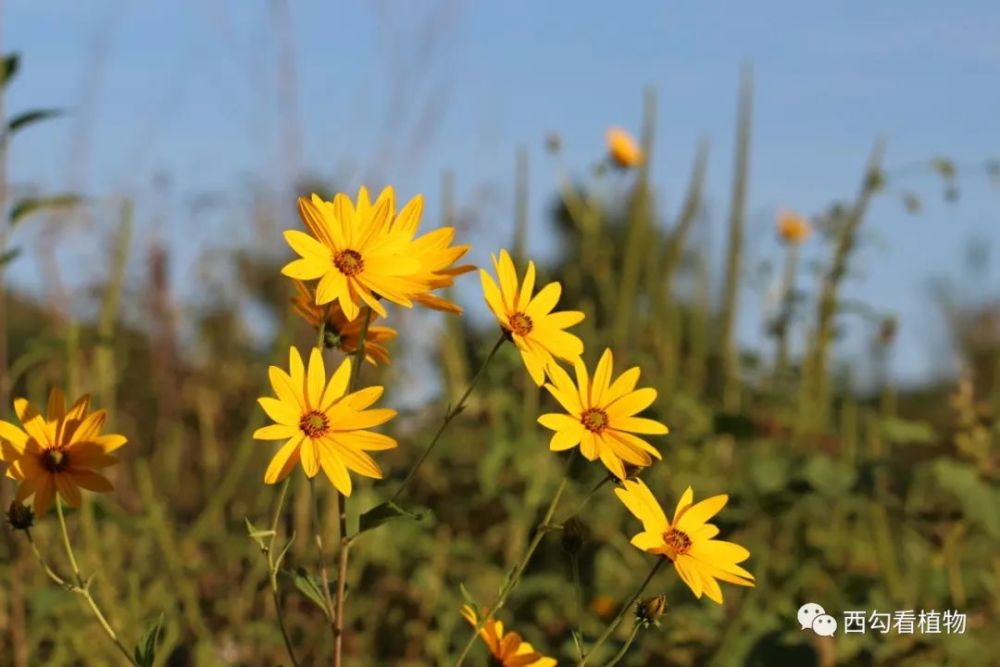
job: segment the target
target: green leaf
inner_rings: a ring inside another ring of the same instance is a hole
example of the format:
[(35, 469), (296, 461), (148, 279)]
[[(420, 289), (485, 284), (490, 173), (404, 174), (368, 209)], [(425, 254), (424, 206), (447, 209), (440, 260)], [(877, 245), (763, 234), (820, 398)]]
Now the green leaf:
[(29, 125), (62, 115), (62, 111), (58, 109), (36, 109), (19, 114), (13, 117), (8, 123), (8, 134), (11, 135), (16, 131)]
[(407, 518), (418, 521), (423, 520), (423, 514), (409, 511), (403, 508), (391, 501), (376, 506), (362, 514), (359, 519), (359, 533), (365, 532), (373, 529), (391, 520), (401, 518)]
[(0, 88), (5, 87), (8, 82), (15, 76), (19, 68), (20, 58), (18, 53), (11, 53), (4, 56), (0, 65)]
[(829, 497), (835, 497), (847, 493), (854, 485), (857, 475), (856, 470), (850, 464), (824, 456), (817, 456), (809, 460), (803, 471), (803, 476), (810, 485), (820, 494)]
[(882, 420), (881, 425), (882, 434), (886, 441), (897, 444), (933, 444), (936, 440), (936, 435), (932, 426), (926, 422), (890, 417)]
[(8, 250), (0, 255), (0, 267), (4, 266), (11, 262), (19, 256), (22, 252), (21, 248), (17, 247), (13, 247)]
[(156, 650), (156, 646), (162, 631), (164, 619), (164, 615), (161, 613), (157, 620), (147, 631), (134, 650), (134, 655), (136, 663), (141, 667), (153, 667), (155, 660)]
[(290, 573), (296, 588), (319, 607), (323, 612), (327, 616), (327, 609), (321, 583), (301, 566)]
[(82, 197), (75, 194), (68, 193), (43, 197), (24, 199), (15, 204), (10, 214), (10, 221), (12, 226), (16, 225), (26, 217), (32, 214), (51, 209), (74, 206), (82, 202)]
[(273, 536), (276, 533), (272, 530), (263, 530), (259, 529), (251, 522), (249, 518), (245, 518), (246, 525), (248, 534), (250, 538), (256, 541), (262, 550), (266, 548), (264, 538)]
[(460, 583), (459, 586), (460, 592), (464, 600), (478, 615), (479, 611), (479, 605), (471, 594), (466, 587), (464, 583)]

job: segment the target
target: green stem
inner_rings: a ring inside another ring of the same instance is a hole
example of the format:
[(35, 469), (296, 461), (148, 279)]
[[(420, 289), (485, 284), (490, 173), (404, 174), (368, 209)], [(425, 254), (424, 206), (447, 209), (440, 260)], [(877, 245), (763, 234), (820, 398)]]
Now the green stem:
[(295, 654), (293, 646), (284, 621), (283, 611), (280, 601), (278, 585), (278, 573), (280, 569), (280, 563), (274, 563), (274, 544), (276, 539), (278, 525), (284, 506), (291, 478), (287, 477), (281, 487), (272, 520), (270, 541), (267, 550), (267, 557), (269, 569), (269, 575), (275, 609), (280, 632), (281, 632), (286, 649), (294, 667), (298, 667), (299, 663)]
[(612, 667), (618, 664), (621, 659), (625, 656), (636, 638), (641, 627), (640, 623), (636, 623), (629, 637), (618, 652), (604, 667)]
[(488, 607), (456, 660), (455, 667), (460, 667), (474, 644), (481, 630), (494, 616), (499, 609), (503, 607), (507, 599), (519, 582), (531, 558), (548, 531), (555, 529), (551, 521), (568, 481), (568, 465), (565, 473), (541, 523), (537, 527), (535, 534), (523, 556), (514, 568), (494, 603)]
[(668, 559), (660, 556), (655, 564), (643, 582), (631, 597), (622, 607), (617, 615), (600, 636), (578, 665), (578, 667), (584, 667), (595, 653), (607, 640), (617, 628), (627, 613), (631, 610), (638, 599), (659, 570)]
[[(347, 529), (347, 497), (338, 490), (336, 494), (339, 532), (338, 569), (335, 614), (333, 618), (334, 646), (333, 667), (340, 667), (342, 660), (346, 590), (346, 582), (350, 542)], [(349, 394), (356, 389), (361, 367), (364, 362), (366, 340), (372, 317), (371, 307), (365, 307), (363, 313), (363, 320), (357, 349), (355, 353), (348, 390)], [(324, 574), (324, 586), (329, 596), (328, 588)]]
[(80, 572), (70, 540), (62, 506), (62, 497), (56, 496), (56, 507), (66, 553), (72, 569), (76, 584), (72, 586), (72, 591), (81, 595), (85, 600), (105, 632), (131, 665), (138, 667), (131, 654), (121, 641), (89, 591), (89, 582), (85, 582)]
[(470, 382), (465, 391), (456, 404), (448, 410), (438, 430), (390, 499), (389, 502), (395, 502), (414, 478), (419, 469), (436, 446), (452, 421), (464, 410), (467, 400), (479, 381), (485, 373), (487, 367), (507, 338), (506, 333), (502, 333)]
[(329, 579), (326, 564), (324, 545), (318, 519), (318, 511), (317, 507), (318, 499), (315, 488), (315, 479), (310, 477), (309, 482), (310, 494), (311, 518), (315, 541), (318, 552), (318, 564), (322, 586), (324, 605), (331, 627), (331, 631), (335, 633), (336, 626), (333, 601), (329, 591)]
[(562, 526), (568, 521), (579, 514), (588, 503), (601, 488), (610, 481), (612, 480), (612, 475), (607, 475), (599, 483), (595, 485), (587, 495), (578, 503), (576, 507), (562, 518), (557, 525)]

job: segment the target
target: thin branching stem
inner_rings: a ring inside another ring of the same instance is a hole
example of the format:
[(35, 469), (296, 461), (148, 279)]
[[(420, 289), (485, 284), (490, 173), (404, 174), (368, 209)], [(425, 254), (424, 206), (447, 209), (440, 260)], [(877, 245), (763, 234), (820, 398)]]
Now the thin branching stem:
[(640, 624), (636, 623), (628, 638), (621, 648), (609, 662), (604, 667), (613, 667), (619, 663), (621, 659), (625, 656), (631, 647), (641, 628)]
[(294, 667), (298, 667), (300, 663), (297, 659), (284, 619), (282, 607), (280, 601), (278, 582), (278, 574), (280, 570), (280, 561), (275, 561), (274, 552), (274, 546), (277, 536), (278, 525), (283, 511), (291, 478), (287, 477), (282, 484), (278, 499), (275, 508), (271, 524), (269, 544), (267, 548), (267, 555), (269, 570), (269, 576), (278, 624), (289, 657)]
[(448, 409), (438, 430), (390, 499), (389, 502), (395, 502), (414, 478), (422, 465), (436, 446), (452, 421), (464, 410), (467, 401), (472, 392), (484, 374), (486, 369), (504, 342), (508, 341), (508, 335), (503, 331), (458, 401)]
[(578, 664), (578, 667), (584, 667), (598, 650), (614, 632), (620, 624), (628, 612), (632, 610), (636, 602), (662, 566), (668, 560), (663, 557), (659, 557), (647, 576), (642, 583), (629, 599), (625, 602), (616, 616), (599, 637), (595, 643)]
[[(70, 584), (70, 590), (80, 595), (84, 598), (94, 615), (105, 632), (130, 664), (137, 667), (137, 663), (119, 638), (89, 590), (90, 582), (84, 580), (79, 569), (69, 536), (63, 510), (61, 497), (57, 496), (56, 501), (56, 508), (66, 554), (72, 568), (75, 584)], [(47, 573), (51, 578), (54, 574), (46, 566)]]
[(484, 614), (477, 624), (472, 634), (464, 646), (455, 663), (455, 667), (461, 667), (481, 630), (495, 615), (497, 611), (503, 607), (509, 596), (519, 583), (526, 568), (545, 535), (556, 527), (552, 524), (552, 518), (568, 483), (569, 477), (569, 465), (567, 465), (559, 485), (554, 496), (547, 509), (543, 519), (536, 529), (533, 537), (521, 559), (512, 570), (494, 603), (487, 607)]

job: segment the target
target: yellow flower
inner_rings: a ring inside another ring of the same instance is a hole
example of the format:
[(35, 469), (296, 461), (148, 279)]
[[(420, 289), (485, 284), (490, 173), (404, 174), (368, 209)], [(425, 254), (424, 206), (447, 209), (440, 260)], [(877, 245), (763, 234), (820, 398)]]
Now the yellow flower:
[[(419, 267), (417, 273), (409, 277), (424, 286), (424, 291), (408, 295), (413, 301), (431, 309), (458, 314), (463, 311), (460, 306), (433, 294), (433, 290), (451, 287), (456, 276), (472, 271), (476, 268), (471, 265), (452, 266), (469, 251), (470, 245), (451, 246), (455, 233), (454, 227), (443, 227), (419, 237), (414, 238), (418, 229), (423, 205), (423, 197), (417, 196), (412, 199), (403, 207), (398, 216), (391, 217), (389, 226), (392, 231), (403, 234), (411, 244), (408, 255), (417, 261)], [(390, 187), (379, 197), (387, 196), (391, 199), (393, 195)]]
[(640, 480), (628, 480), (615, 493), (631, 513), (642, 522), (644, 530), (631, 539), (632, 545), (646, 552), (663, 556), (672, 560), (677, 573), (699, 599), (703, 594), (720, 605), (724, 599), (717, 580), (748, 587), (754, 586), (754, 576), (737, 564), (750, 557), (749, 551), (740, 545), (713, 539), (719, 532), (717, 527), (706, 522), (723, 509), (728, 500), (728, 495), (717, 495), (694, 504), (692, 490), (689, 486), (678, 502), (672, 522), (668, 520), (661, 507), (646, 485)]
[[(292, 300), (293, 309), (309, 324), (317, 331), (328, 309), (325, 333), (328, 345), (336, 348), (349, 355), (357, 351), (365, 316), (361, 315), (349, 321), (338, 304), (334, 303), (323, 306), (316, 305), (314, 295), (302, 281), (294, 280), (297, 295)], [(389, 353), (383, 343), (396, 338), (398, 332), (394, 329), (369, 323), (365, 343), (365, 356), (367, 361), (374, 364), (378, 363), (385, 364), (390, 363)]]
[[(537, 652), (531, 644), (523, 640), (519, 634), (515, 632), (504, 633), (504, 627), (502, 621), (496, 620), (489, 620), (484, 626), (479, 633), (494, 660), (491, 664), (495, 664), (499, 667), (554, 667), (558, 664), (555, 659), (544, 656)], [(468, 605), (463, 605), (462, 614), (475, 628), (479, 622), (476, 612)]]
[(114, 464), (118, 459), (110, 454), (128, 441), (123, 435), (100, 433), (108, 414), (102, 409), (89, 414), (89, 396), (83, 396), (67, 412), (63, 392), (54, 388), (50, 394), (46, 415), (41, 415), (23, 398), (16, 399), (13, 405), (22, 427), (0, 420), (0, 459), (8, 464), (7, 476), (20, 482), (15, 499), (22, 502), (32, 494), (34, 510), (39, 516), (44, 515), (52, 505), (56, 491), (71, 506), (79, 506), (82, 500), (80, 488), (102, 493), (113, 491), (113, 486), (98, 470)]
[(616, 165), (623, 168), (629, 168), (641, 165), (644, 159), (643, 152), (637, 143), (629, 133), (620, 127), (611, 127), (606, 134), (606, 139), (609, 156)]
[(277, 398), (264, 397), (259, 399), (260, 405), (275, 424), (259, 428), (253, 437), (262, 440), (286, 440), (267, 467), (264, 482), (273, 484), (283, 480), (300, 461), (308, 478), (314, 478), (321, 468), (336, 488), (347, 497), (351, 494), (352, 486), (349, 470), (370, 478), (381, 479), (381, 469), (366, 452), (396, 448), (397, 444), (394, 438), (365, 429), (385, 423), (397, 415), (393, 409), (368, 409), (384, 392), (380, 385), (347, 394), (351, 371), (351, 360), (346, 358), (328, 381), (322, 354), (313, 347), (307, 370), (297, 349), (290, 347), (289, 373), (275, 366), (269, 368), (270, 380)]
[(551, 413), (540, 416), (537, 422), (555, 432), (550, 442), (550, 450), (561, 451), (580, 445), (581, 452), (589, 461), (599, 459), (619, 479), (626, 479), (625, 463), (635, 466), (649, 466), (655, 458), (663, 458), (648, 442), (632, 434), (662, 435), (668, 433), (668, 428), (660, 422), (634, 416), (651, 405), (658, 393), (652, 388), (635, 389), (640, 375), (639, 367), (632, 367), (612, 381), (613, 357), (611, 349), (606, 349), (599, 362), (591, 379), (584, 363), (578, 359), (575, 364), (576, 382), (560, 367), (554, 365), (549, 368), (550, 382), (544, 386), (569, 414)]
[(777, 221), (777, 227), (779, 236), (784, 242), (792, 244), (800, 244), (807, 238), (811, 231), (811, 227), (805, 217), (789, 211), (781, 211), (778, 216)]
[(410, 295), (426, 291), (424, 286), (412, 277), (421, 269), (418, 260), (411, 255), (410, 243), (406, 235), (390, 227), (393, 203), (391, 189), (387, 189), (374, 204), (370, 204), (366, 191), (362, 189), (356, 209), (347, 195), (338, 193), (330, 203), (313, 194), (311, 200), (298, 198), (300, 216), (313, 235), (295, 230), (287, 230), (284, 234), (286, 240), (300, 256), (281, 269), (284, 275), (301, 280), (320, 279), (316, 289), (316, 304), (321, 305), (337, 301), (349, 321), (357, 318), (362, 305), (367, 305), (384, 318), (387, 313), (379, 297), (407, 307), (413, 307)]
[(544, 385), (546, 369), (556, 365), (553, 357), (573, 363), (578, 360), (583, 351), (583, 343), (578, 337), (563, 330), (582, 321), (585, 315), (578, 311), (552, 312), (561, 295), (561, 285), (557, 282), (550, 283), (533, 296), (535, 277), (535, 265), (530, 261), (523, 282), (519, 286), (517, 274), (507, 250), (501, 250), (499, 260), (493, 255), (494, 266), (499, 279), (499, 287), (485, 270), (480, 271), (485, 300), (502, 328), (510, 337), (520, 352), (528, 372), (537, 385)]

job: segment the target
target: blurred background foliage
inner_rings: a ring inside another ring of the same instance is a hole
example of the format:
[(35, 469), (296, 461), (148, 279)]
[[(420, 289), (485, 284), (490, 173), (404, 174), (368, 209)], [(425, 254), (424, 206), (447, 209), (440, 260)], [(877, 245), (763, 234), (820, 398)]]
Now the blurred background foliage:
[[(812, 220), (822, 262), (812, 267), (775, 256), (773, 266), (786, 266), (758, 348), (737, 345), (733, 321), (741, 307), (738, 285), (771, 270), (747, 265), (744, 246), (753, 78), (747, 69), (741, 84), (725, 264), (715, 277), (700, 230), (708, 215), (703, 189), (709, 144), (701, 143), (678, 214), (669, 216), (646, 164), (633, 170), (569, 165), (554, 185), (549, 219), (529, 222), (525, 203), (527, 152), (519, 156), (512, 253), (522, 266), (531, 253), (526, 239), (546, 228), (558, 237), (559, 257), (539, 268), (545, 279), (564, 283), (563, 306), (588, 312), (580, 330), (592, 364), (605, 346), (613, 346), (619, 370), (635, 364), (660, 395), (650, 414), (673, 429), (659, 444), (665, 460), (643, 476), (668, 508), (689, 484), (699, 497), (728, 492), (731, 502), (718, 518), (724, 537), (749, 547), (756, 589), (727, 588), (725, 606), (695, 599), (671, 571), (663, 573), (648, 590), (669, 599), (662, 627), (643, 632), (622, 665), (992, 665), (1000, 649), (1000, 529), (997, 449), (1000, 399), (1000, 303), (969, 302), (943, 284), (938, 292), (963, 373), (921, 386), (895, 387), (888, 372), (897, 324), (892, 314), (840, 296), (843, 282), (856, 279), (857, 248), (865, 244), (866, 207), (873, 197), (895, 197), (914, 214), (928, 193), (914, 192), (883, 163), (881, 143), (859, 159), (858, 188)], [(153, 242), (142, 257), (129, 257), (133, 215), (130, 202), (88, 202), (63, 194), (35, 198), (36, 211), (5, 195), (4, 249), (13, 248), (21, 215), (54, 215), (53, 206), (113, 221), (106, 254), (92, 259), (105, 270), (70, 311), (5, 289), (2, 416), (8, 416), (11, 395), (41, 401), (53, 385), (88, 393), (111, 412), (110, 425), (128, 437), (111, 496), (91, 497), (70, 518), (84, 571), (96, 572), (95, 593), (108, 607), (126, 642), (135, 643), (162, 612), (165, 620), (158, 661), (163, 665), (274, 665), (286, 660), (267, 588), (267, 568), (244, 523), (264, 524), (277, 494), (260, 482), (271, 448), (249, 438), (263, 418), (254, 399), (268, 392), (266, 366), (282, 358), (289, 343), (308, 347), (314, 335), (289, 312), (290, 284), (278, 274), (287, 253), (276, 231), (296, 223), (290, 199), (277, 214), (263, 205), (250, 223), (263, 232), (258, 246), (211, 259), (232, 268), (231, 279), (190, 304), (170, 293), (171, 251)], [(535, 419), (551, 399), (533, 387), (511, 347), (507, 345), (403, 500), (421, 520), (398, 519), (362, 536), (352, 551), (345, 653), (350, 665), (445, 665), (470, 630), (458, 613), (465, 589), (480, 602), (490, 600), (529, 540), (559, 478), (559, 463)], [(651, 560), (627, 543), (636, 526), (605, 485), (581, 514), (590, 535), (577, 553), (568, 554), (557, 532), (546, 539), (500, 618), (566, 665), (576, 656), (570, 631), (578, 626), (591, 642), (635, 586)], [(416, 369), (422, 384), (440, 383), (440, 397), (406, 407), (390, 427), (402, 446), (380, 458), (388, 479), (357, 488), (350, 516), (387, 498), (497, 337), (494, 328), (464, 316), (421, 323), (396, 308), (391, 324), (400, 330), (390, 368), (365, 367), (363, 382), (384, 384), (400, 399), (399, 378)], [(6, 530), (0, 540), (0, 665), (112, 665), (118, 660), (77, 599), (50, 585), (17, 536)], [(305, 574), (315, 563), (306, 480), (297, 472), (281, 530), (294, 536), (280, 595), (303, 664), (322, 664), (330, 639)], [(839, 619), (841, 610), (957, 609), (969, 615), (965, 635), (843, 635), (827, 640), (798, 630), (794, 612), (805, 601), (818, 601)], [(845, 322), (858, 316), (872, 339), (867, 353), (848, 359), (834, 353)], [(566, 508), (580, 501), (603, 478), (603, 467), (575, 465)], [(923, 167), (940, 175), (945, 198), (956, 198), (959, 182), (948, 160), (933, 157)], [(648, 156), (655, 139), (656, 95), (647, 92), (641, 142)], [(459, 224), (448, 173), (439, 189), (444, 219), (423, 224)], [(51, 520), (36, 529), (36, 539), (55, 561), (58, 536)], [(337, 534), (330, 489), (323, 489), (321, 512), (329, 537)], [(308, 183), (299, 191), (332, 194), (336, 183)], [(607, 649), (606, 660), (631, 630), (630, 618)], [(142, 275), (126, 279), (130, 260), (142, 266)], [(872, 382), (852, 381), (859, 368)], [(558, 137), (547, 146), (558, 161)], [(459, 239), (476, 244), (474, 229)]]

